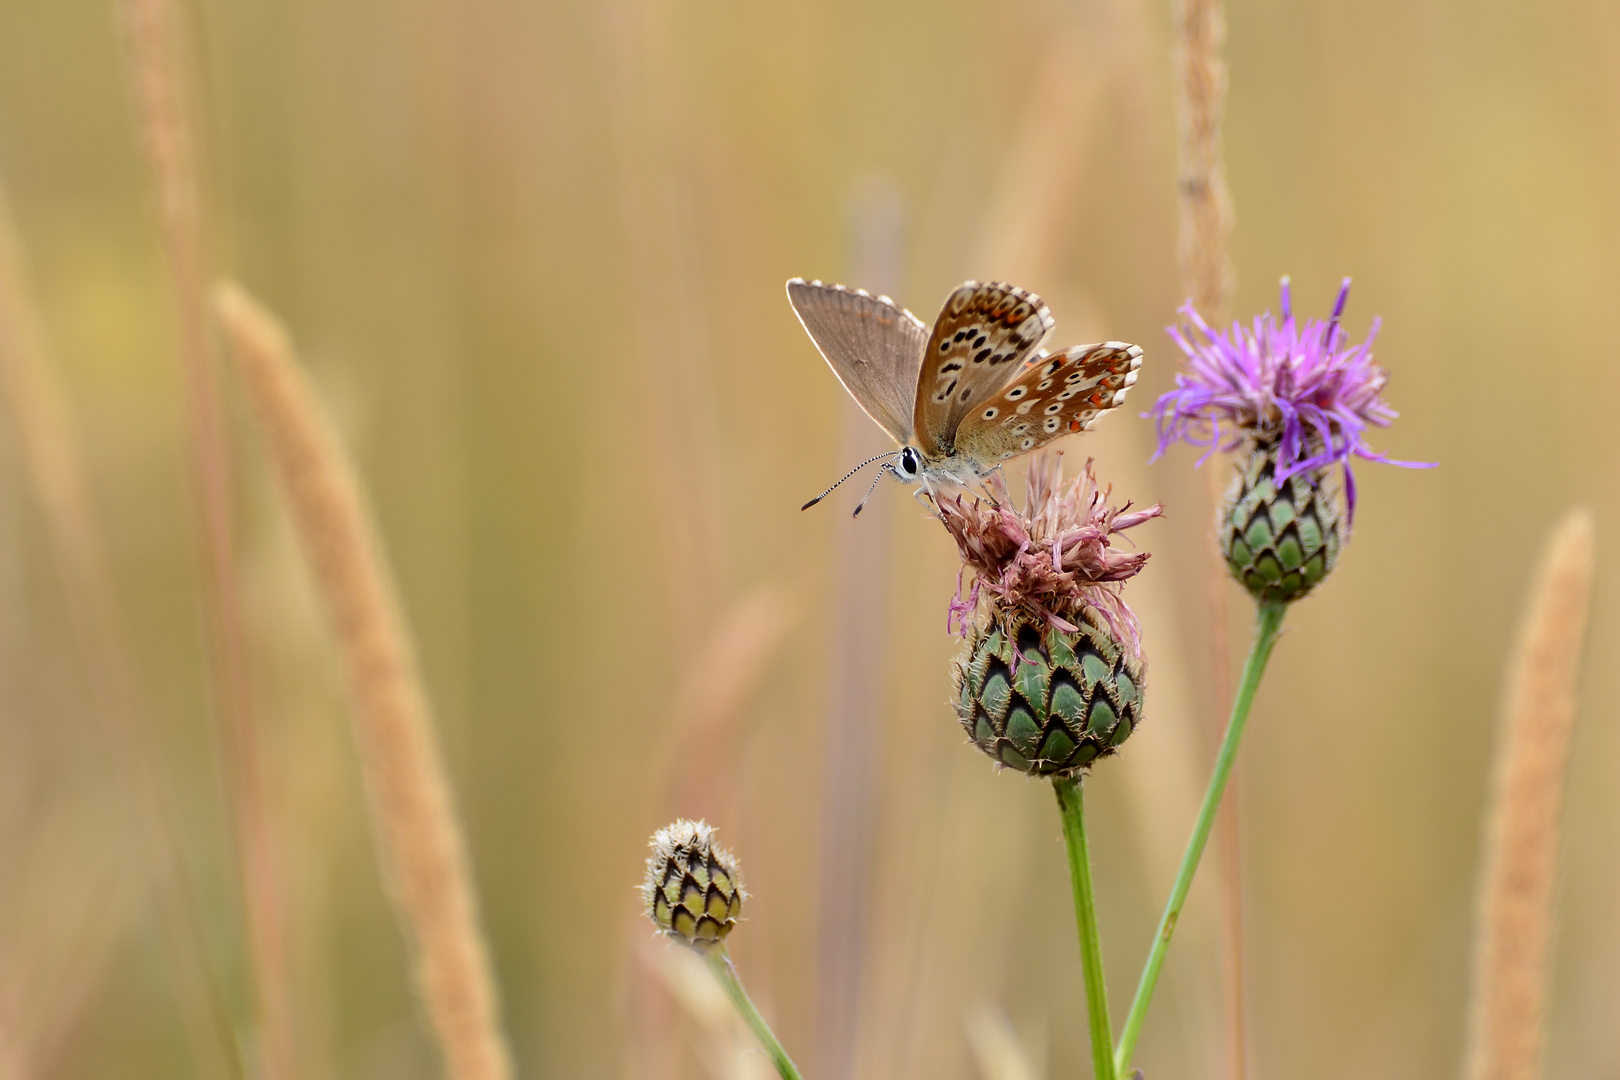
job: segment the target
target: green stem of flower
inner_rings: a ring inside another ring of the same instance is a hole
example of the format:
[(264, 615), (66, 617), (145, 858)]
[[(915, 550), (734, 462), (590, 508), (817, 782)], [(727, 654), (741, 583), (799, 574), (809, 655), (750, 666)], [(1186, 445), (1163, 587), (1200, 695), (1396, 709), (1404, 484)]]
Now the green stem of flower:
[(1068, 856), (1087, 999), (1087, 1007), (1095, 1080), (1115, 1080), (1116, 1075), (1105, 981), (1091, 877), (1084, 818), (1082, 784), (1078, 778), (1056, 778), (1053, 782), (1062, 817)]
[(1258, 605), (1254, 639), (1233, 704), (1231, 715), (1202, 804), (1121, 1035), (1113, 1066), (1121, 1074), (1128, 1066), (1163, 965), (1168, 946), (1204, 850), (1232, 769), (1256, 691), (1286, 613), (1286, 604), (1271, 602)]
[(705, 951), (706, 963), (719, 981), (728, 998), (770, 1056), (779, 1075), (785, 1080), (803, 1080), (801, 1074), (754, 1005), (741, 983), (735, 968), (724, 945), (718, 944)]

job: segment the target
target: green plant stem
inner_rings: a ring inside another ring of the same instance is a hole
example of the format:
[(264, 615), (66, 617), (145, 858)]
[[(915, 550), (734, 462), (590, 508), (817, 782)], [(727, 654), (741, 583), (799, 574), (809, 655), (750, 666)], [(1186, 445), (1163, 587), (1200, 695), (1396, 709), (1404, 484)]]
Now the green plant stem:
[(1287, 611), (1284, 603), (1263, 603), (1258, 606), (1254, 640), (1233, 703), (1231, 715), (1202, 804), (1122, 1032), (1114, 1060), (1114, 1068), (1121, 1074), (1127, 1068), (1162, 968), (1169, 943), (1203, 853), (1232, 769), (1256, 691)]
[(1087, 999), (1087, 1007), (1095, 1080), (1115, 1080), (1116, 1074), (1103, 966), (1092, 885), (1084, 818), (1082, 785), (1078, 778), (1057, 778), (1053, 782), (1062, 817), (1068, 856)]
[(803, 1080), (802, 1076), (753, 1003), (741, 983), (734, 966), (724, 945), (720, 944), (708, 949), (705, 954), (706, 963), (715, 975), (733, 1005), (771, 1057), (776, 1070), (784, 1080)]

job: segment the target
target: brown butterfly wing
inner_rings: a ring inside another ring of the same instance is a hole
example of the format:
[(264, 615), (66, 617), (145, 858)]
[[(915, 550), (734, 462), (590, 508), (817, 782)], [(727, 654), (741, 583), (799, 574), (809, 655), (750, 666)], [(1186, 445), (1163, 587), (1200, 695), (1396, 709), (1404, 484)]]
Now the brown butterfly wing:
[(787, 282), (788, 296), (798, 318), (836, 375), (864, 411), (902, 445), (910, 441), (913, 397), (928, 329), (912, 314), (884, 296), (873, 296), (864, 291), (795, 278)]
[(993, 396), (981, 401), (956, 431), (956, 452), (988, 466), (1037, 448), (1063, 435), (1088, 430), (1105, 415), (1120, 406), (1137, 378), (1143, 355), (1140, 347), (1117, 341), (1072, 347), (1052, 355), (1041, 354), (1018, 371)]
[(918, 447), (929, 460), (956, 452), (958, 427), (965, 418), (981, 411), (980, 404), (1002, 388), (1051, 331), (1054, 320), (1039, 297), (1009, 285), (968, 281), (951, 293), (937, 318), (923, 356), (917, 384), (913, 423)]

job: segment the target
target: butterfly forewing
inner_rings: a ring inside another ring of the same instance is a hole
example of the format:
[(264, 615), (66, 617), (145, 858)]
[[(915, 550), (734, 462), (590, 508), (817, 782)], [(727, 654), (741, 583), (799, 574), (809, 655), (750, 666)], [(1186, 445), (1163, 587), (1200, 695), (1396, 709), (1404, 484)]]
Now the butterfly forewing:
[(1038, 296), (1005, 284), (966, 282), (949, 296), (935, 323), (923, 354), (918, 377), (913, 421), (917, 443), (925, 458), (936, 458), (958, 452), (958, 427), (965, 418), (983, 411), (980, 404), (1000, 389), (1040, 345), (1052, 328), (1052, 317)]
[(1051, 355), (1043, 353), (1022, 367), (990, 397), (980, 400), (956, 431), (956, 451), (988, 466), (1032, 450), (1064, 435), (1090, 429), (1101, 417), (1122, 404), (1129, 388), (1135, 383), (1142, 360), (1141, 347), (1120, 342), (1075, 346)]
[(909, 443), (912, 433), (913, 401), (928, 331), (916, 317), (886, 297), (796, 278), (787, 283), (788, 296), (797, 316), (839, 379), (865, 412), (899, 443)]

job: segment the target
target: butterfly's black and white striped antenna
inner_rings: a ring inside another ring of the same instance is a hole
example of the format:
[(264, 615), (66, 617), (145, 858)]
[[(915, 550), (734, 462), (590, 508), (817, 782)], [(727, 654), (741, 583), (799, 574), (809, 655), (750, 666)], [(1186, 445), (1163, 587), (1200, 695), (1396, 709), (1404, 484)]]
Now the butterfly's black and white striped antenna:
[[(896, 456), (894, 450), (876, 455), (857, 465), (822, 493), (804, 504), (800, 510), (806, 510), (823, 500), (839, 486), (852, 477), (862, 469), (875, 462)], [(880, 470), (878, 475), (880, 479), (884, 470)], [(856, 511), (857, 516), (859, 512), (859, 506)], [(864, 497), (861, 506), (865, 503)]]
[(880, 469), (863, 497), (854, 510), (852, 517), (858, 517), (881, 479), (886, 472), (898, 472), (893, 462), (886, 462)]

